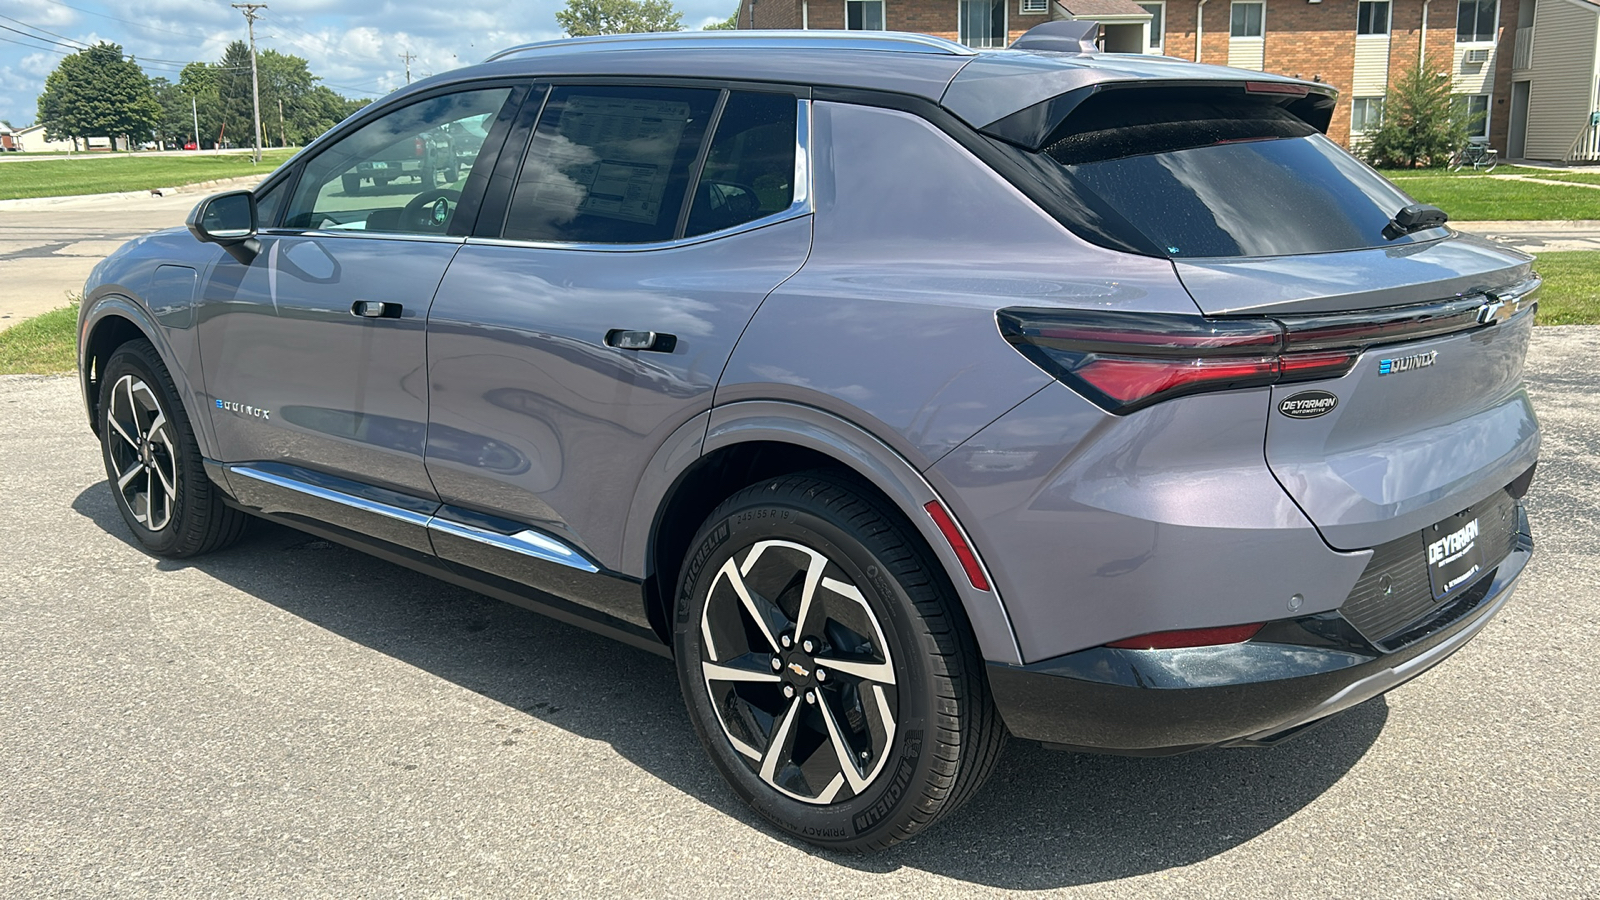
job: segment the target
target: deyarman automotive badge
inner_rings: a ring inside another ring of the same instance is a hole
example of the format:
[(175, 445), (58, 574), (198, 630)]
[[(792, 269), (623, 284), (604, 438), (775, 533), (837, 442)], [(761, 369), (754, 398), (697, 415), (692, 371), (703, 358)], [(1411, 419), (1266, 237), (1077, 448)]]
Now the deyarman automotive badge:
[(1326, 391), (1310, 390), (1297, 393), (1283, 400), (1278, 407), (1279, 412), (1290, 417), (1300, 419), (1316, 418), (1331, 412), (1338, 404), (1338, 397)]

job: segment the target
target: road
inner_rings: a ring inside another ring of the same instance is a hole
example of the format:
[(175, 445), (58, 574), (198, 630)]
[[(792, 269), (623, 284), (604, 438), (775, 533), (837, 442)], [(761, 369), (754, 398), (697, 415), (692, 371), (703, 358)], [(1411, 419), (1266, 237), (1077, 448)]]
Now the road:
[(1281, 747), (1145, 760), (1063, 754), (1014, 740), (991, 783), (973, 803), (915, 841), (874, 857), (825, 854), (773, 835), (721, 784), (693, 738), (668, 662), (278, 526), (258, 525), (239, 547), (185, 564), (157, 560), (136, 549), (116, 514), (70, 378), (0, 378), (0, 608), (0, 897), (397, 897), (965, 897), (1046, 891), (1072, 897), (1578, 898), (1600, 896), (1600, 654), (1600, 556), (1600, 402), (1590, 361), (1600, 353), (1600, 328), (1540, 328), (1531, 357), (1532, 388), (1547, 431), (1539, 477), (1528, 500), (1539, 548), (1517, 596), (1473, 644), (1419, 679)]
[(0, 329), (68, 303), (71, 297), (79, 293), (95, 264), (127, 240), (164, 228), (182, 225), (189, 211), (206, 192), (254, 186), (262, 178), (253, 175), (206, 187), (192, 187), (168, 196), (154, 196), (145, 191), (124, 194), (0, 201), (0, 302)]

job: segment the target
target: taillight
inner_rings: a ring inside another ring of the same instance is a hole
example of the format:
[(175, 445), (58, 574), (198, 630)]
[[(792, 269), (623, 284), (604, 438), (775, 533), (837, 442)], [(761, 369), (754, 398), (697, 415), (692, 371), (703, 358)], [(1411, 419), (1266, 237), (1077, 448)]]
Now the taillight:
[(423, 157), (425, 153), (425, 144), (423, 138), (419, 136), (414, 139), (414, 155), (419, 158)]
[(1106, 644), (1107, 647), (1125, 649), (1172, 649), (1240, 643), (1248, 640), (1261, 630), (1265, 623), (1254, 623), (1244, 625), (1159, 632), (1151, 633)]
[(1170, 314), (1012, 308), (998, 312), (1001, 334), (1027, 358), (1113, 414), (1125, 414), (1166, 399), (1190, 394), (1338, 377), (1348, 372), (1360, 352), (1355, 349), (1328, 352), (1321, 344), (1315, 352), (1288, 352), (1288, 330), (1278, 321), (1266, 318), (1211, 318)]

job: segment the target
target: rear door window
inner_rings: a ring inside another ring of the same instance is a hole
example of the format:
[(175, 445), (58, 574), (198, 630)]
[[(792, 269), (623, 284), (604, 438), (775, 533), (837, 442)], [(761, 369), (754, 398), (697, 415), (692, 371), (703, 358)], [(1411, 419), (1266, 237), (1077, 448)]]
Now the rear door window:
[(1414, 200), (1293, 114), (1268, 100), (1256, 101), (1241, 93), (1235, 98), (1173, 97), (1129, 102), (1131, 91), (1108, 91), (1086, 100), (1045, 142), (1038, 156), (1058, 170), (1064, 200), (1097, 208), (1097, 215), (1078, 217), (1085, 237), (1117, 247), (1140, 246), (1172, 258), (1277, 256), (1390, 246), (1439, 237), (1442, 232), (1436, 228), (1389, 240), (1382, 233), (1393, 215)]
[(576, 243), (649, 243), (672, 240), (688, 189), (689, 180), (720, 92), (713, 89), (631, 86), (560, 86), (552, 90), (524, 158), (502, 234), (508, 239)]
[(794, 201), (799, 100), (792, 94), (733, 91), (720, 115), (693, 198), (685, 235), (692, 236), (723, 230), (788, 210)]

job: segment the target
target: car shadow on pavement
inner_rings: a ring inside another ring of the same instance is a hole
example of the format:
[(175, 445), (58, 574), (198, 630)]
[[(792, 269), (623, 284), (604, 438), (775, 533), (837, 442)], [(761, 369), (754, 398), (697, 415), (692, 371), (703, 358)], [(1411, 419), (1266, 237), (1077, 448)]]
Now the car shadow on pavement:
[[(721, 782), (687, 722), (671, 661), (279, 525), (257, 521), (234, 548), (189, 561), (151, 560), (157, 571), (193, 568), (323, 629), (477, 693), (555, 728), (608, 744), (633, 765), (751, 828), (772, 831)], [(1330, 788), (1364, 755), (1383, 729), (1388, 708), (1380, 697), (1280, 747), (1264, 750), (1218, 750), (1165, 758), (1131, 758), (1054, 752), (1027, 741), (1011, 741), (993, 777), (972, 802), (923, 835), (878, 855), (831, 853), (780, 837), (798, 850), (865, 872), (891, 872), (903, 866), (1003, 889), (1035, 890), (1102, 882), (1188, 865), (1216, 856), (1275, 827)], [(137, 547), (102, 483), (77, 495), (72, 507), (115, 538)], [(1298, 855), (1302, 848), (1295, 836), (1284, 837), (1282, 853)]]

